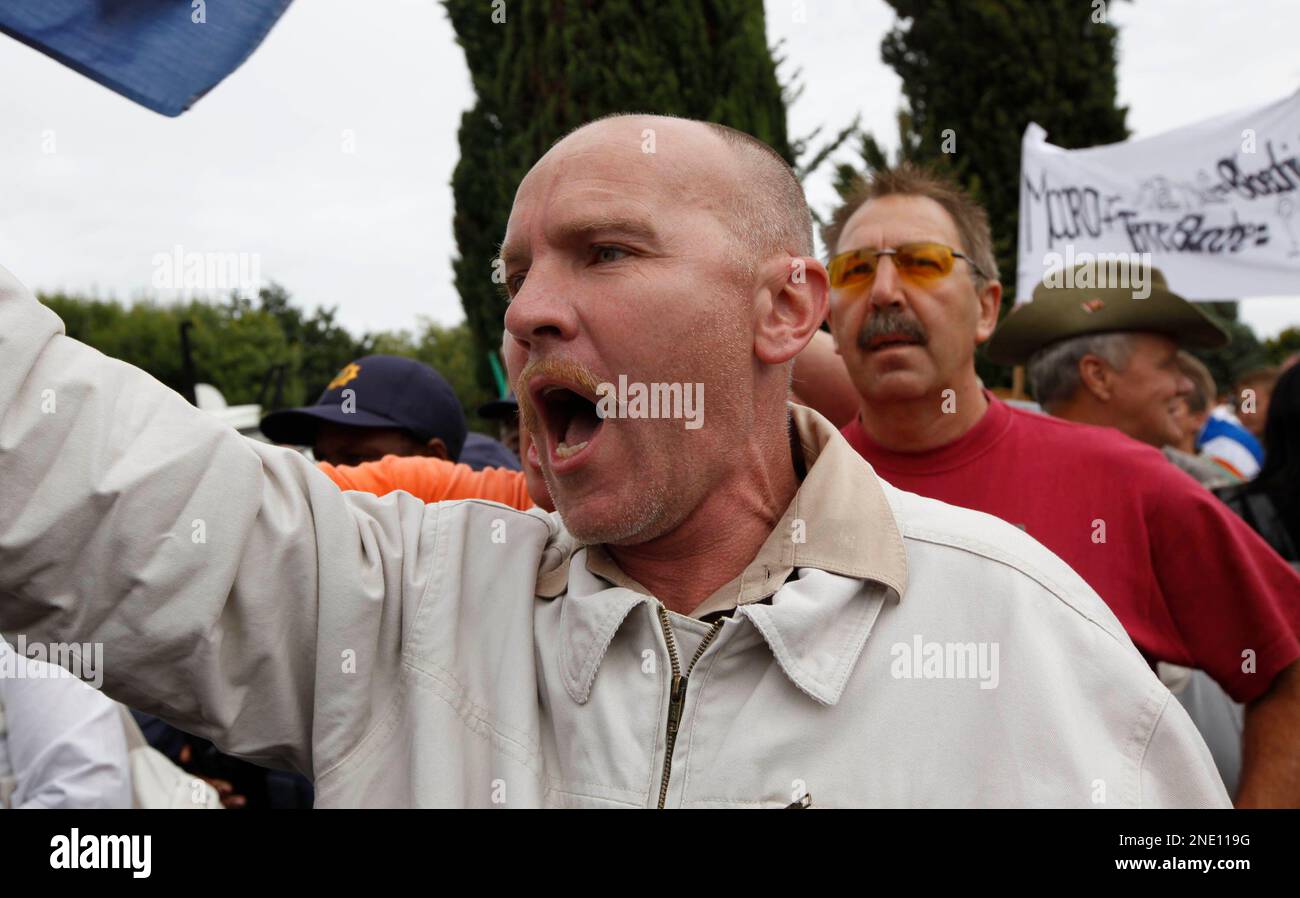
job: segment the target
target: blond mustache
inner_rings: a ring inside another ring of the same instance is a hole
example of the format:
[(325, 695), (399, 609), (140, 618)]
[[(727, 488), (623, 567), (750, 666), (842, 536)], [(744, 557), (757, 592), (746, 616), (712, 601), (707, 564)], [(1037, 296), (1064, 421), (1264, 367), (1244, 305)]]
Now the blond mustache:
[(554, 378), (581, 388), (582, 392), (594, 396), (601, 382), (587, 367), (576, 361), (565, 358), (547, 358), (529, 362), (521, 372), (515, 383), (515, 393), (519, 408), (522, 426), (535, 436), (538, 432), (539, 415), (533, 403), (532, 397), (527, 385), (534, 378), (540, 376)]

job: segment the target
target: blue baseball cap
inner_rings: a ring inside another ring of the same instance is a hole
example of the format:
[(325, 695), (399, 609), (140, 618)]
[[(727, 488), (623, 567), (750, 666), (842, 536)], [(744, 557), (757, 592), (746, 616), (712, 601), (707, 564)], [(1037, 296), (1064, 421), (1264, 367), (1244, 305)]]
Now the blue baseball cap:
[(273, 442), (297, 445), (313, 445), (319, 422), (328, 421), (342, 425), (367, 428), (399, 428), (407, 430), (423, 443), (435, 437), (442, 439), (452, 460), (458, 460), (466, 439), (467, 425), (460, 402), (448, 382), (433, 368), (411, 359), (387, 355), (371, 355), (353, 361), (340, 370), (314, 405), (274, 412), (264, 417), (260, 425), (261, 432)]

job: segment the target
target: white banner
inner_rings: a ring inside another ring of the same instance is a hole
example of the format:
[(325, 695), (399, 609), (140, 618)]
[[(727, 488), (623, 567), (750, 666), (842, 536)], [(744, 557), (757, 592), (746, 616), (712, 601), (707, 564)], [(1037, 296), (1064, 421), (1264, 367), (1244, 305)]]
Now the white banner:
[(1017, 302), (1030, 301), (1034, 287), (1051, 271), (1098, 259), (1101, 254), (1137, 254), (1164, 273), (1171, 289), (1188, 299), (1206, 301), (1278, 294), (1300, 296), (1300, 96), (1300, 91), (1284, 100), (1138, 140), (1070, 151), (1047, 143), (1045, 130), (1032, 122), (1023, 134), (1018, 253)]

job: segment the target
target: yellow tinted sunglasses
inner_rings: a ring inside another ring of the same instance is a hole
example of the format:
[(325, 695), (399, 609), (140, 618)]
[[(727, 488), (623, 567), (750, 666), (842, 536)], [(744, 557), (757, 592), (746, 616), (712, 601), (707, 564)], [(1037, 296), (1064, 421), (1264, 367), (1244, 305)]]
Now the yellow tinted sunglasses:
[(986, 277), (970, 257), (945, 245), (931, 242), (915, 242), (901, 245), (892, 249), (861, 248), (838, 254), (830, 259), (828, 270), (831, 288), (839, 288), (869, 284), (873, 281), (882, 256), (892, 256), (901, 276), (915, 285), (925, 286), (951, 274), (956, 259), (964, 259), (979, 276)]

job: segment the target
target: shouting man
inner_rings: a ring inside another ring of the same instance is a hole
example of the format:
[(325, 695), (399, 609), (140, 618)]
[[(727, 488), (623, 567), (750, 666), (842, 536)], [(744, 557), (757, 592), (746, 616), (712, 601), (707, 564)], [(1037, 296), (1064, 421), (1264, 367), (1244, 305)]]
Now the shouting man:
[[(618, 116), (583, 127), (551, 148), (519, 185), (503, 246), (516, 391), (559, 514), (467, 501), (426, 505), (408, 494), (344, 493), (297, 453), (244, 440), (140, 372), (61, 336), (59, 321), (5, 274), (0, 291), (0, 627), (104, 641), (108, 691), (254, 760), (291, 765), (314, 776), (318, 805), (702, 807), (873, 806), (1225, 806), (1228, 800), (1203, 742), (1098, 597), (1057, 558), (1014, 528), (991, 518), (897, 491), (882, 483), (822, 416), (787, 405), (791, 365), (826, 315), (827, 271), (812, 255), (811, 218), (791, 169), (763, 143), (724, 127), (662, 117)], [(685, 421), (677, 404), (595, 413), (607, 385), (628, 383), (627, 392), (700, 398)]]

